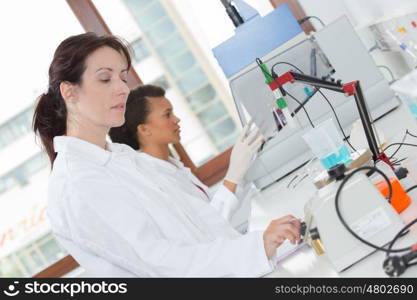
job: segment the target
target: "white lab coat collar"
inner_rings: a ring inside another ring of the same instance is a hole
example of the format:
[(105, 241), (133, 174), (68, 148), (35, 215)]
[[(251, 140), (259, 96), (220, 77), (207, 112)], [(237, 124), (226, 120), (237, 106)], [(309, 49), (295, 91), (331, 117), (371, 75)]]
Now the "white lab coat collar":
[(114, 143), (110, 143), (106, 142), (106, 148), (107, 150), (103, 149), (96, 145), (75, 137), (67, 136), (57, 136), (53, 139), (55, 152), (62, 152), (75, 153), (90, 161), (97, 163), (99, 165), (105, 165), (109, 162), (113, 155), (120, 154), (126, 154), (135, 155), (135, 151), (128, 146), (120, 144)]

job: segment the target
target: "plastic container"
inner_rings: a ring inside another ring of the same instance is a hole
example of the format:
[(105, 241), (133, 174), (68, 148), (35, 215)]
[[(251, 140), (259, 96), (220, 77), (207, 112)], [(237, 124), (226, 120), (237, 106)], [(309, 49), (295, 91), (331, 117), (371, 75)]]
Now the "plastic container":
[(413, 116), (413, 117), (417, 119), (417, 102), (416, 98), (408, 97), (404, 96), (403, 99), (403, 101), (408, 108), (411, 112)]
[(342, 138), (336, 128), (334, 123), (332, 119), (329, 119), (319, 124), (314, 128), (310, 129), (308, 132), (303, 135), (303, 138), (310, 148), (315, 156), (319, 159), (324, 167), (328, 169), (340, 163), (344, 163), (346, 165), (351, 161), (350, 154), (349, 150), (344, 143)]
[[(376, 167), (384, 173), (389, 179), (392, 186), (393, 191), (391, 201), (390, 203), (397, 213), (400, 213), (410, 205), (411, 199), (404, 189), (394, 172), (386, 163), (382, 162), (378, 162)], [(384, 178), (380, 175), (378, 173), (374, 173), (374, 174), (370, 176), (370, 179), (383, 196), (386, 198), (389, 196), (389, 188), (388, 184)]]

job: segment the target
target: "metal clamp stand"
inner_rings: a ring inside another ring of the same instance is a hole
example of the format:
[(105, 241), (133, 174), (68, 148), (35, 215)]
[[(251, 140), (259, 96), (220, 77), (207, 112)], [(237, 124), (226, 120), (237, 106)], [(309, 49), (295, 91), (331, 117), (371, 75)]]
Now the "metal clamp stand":
[(377, 140), (373, 129), (371, 119), (359, 81), (355, 81), (344, 84), (342, 84), (340, 79), (337, 82), (320, 79), (312, 76), (291, 72), (287, 72), (280, 76), (275, 78), (273, 82), (269, 83), (271, 89), (275, 88), (279, 88), (289, 82), (292, 83), (299, 82), (314, 86), (314, 87), (327, 89), (346, 94), (349, 96), (353, 95), (355, 99), (355, 102), (359, 112), (365, 134), (374, 162), (379, 160), (383, 161), (393, 168), (393, 166), (385, 153), (379, 151)]

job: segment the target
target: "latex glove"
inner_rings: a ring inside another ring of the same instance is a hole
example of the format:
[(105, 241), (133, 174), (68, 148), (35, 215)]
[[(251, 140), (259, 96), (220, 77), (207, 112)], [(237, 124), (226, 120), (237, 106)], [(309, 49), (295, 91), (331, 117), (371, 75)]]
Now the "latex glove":
[(242, 133), (232, 150), (230, 160), (229, 167), (224, 179), (233, 183), (238, 184), (241, 182), (250, 166), (251, 161), (254, 155), (259, 149), (263, 142), (263, 138), (259, 131), (259, 129), (255, 126), (251, 129), (252, 122), (249, 122), (243, 129)]

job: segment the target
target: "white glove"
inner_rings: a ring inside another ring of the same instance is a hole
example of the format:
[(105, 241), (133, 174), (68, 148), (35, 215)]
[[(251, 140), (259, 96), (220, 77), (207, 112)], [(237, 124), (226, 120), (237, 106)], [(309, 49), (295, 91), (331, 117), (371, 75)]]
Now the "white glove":
[(258, 129), (255, 125), (253, 129), (251, 129), (252, 122), (249, 122), (243, 129), (242, 133), (232, 150), (230, 160), (229, 167), (225, 177), (225, 180), (229, 181), (236, 184), (239, 184), (245, 175), (250, 166), (253, 157), (263, 143), (263, 138)]

